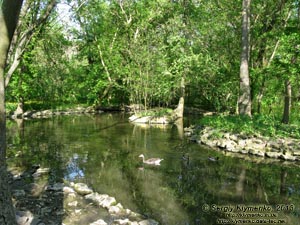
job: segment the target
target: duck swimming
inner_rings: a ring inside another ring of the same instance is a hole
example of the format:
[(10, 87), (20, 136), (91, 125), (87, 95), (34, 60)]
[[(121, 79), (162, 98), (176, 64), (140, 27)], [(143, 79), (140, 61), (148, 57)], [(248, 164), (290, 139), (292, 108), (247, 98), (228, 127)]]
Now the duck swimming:
[(183, 164), (186, 166), (188, 166), (190, 162), (190, 158), (188, 154), (183, 154), (182, 159)]
[(209, 156), (208, 159), (210, 161), (211, 161), (215, 162), (219, 160), (219, 157), (213, 157)]
[(138, 156), (143, 159), (143, 162), (144, 164), (153, 165), (159, 166), (161, 161), (164, 159), (156, 158), (150, 158), (146, 160), (145, 161), (145, 157), (142, 153), (141, 155)]

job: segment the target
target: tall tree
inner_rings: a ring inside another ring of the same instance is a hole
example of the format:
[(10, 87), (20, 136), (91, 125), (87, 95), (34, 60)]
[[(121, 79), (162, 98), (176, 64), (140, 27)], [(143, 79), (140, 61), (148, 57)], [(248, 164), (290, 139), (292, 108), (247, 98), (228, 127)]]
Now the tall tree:
[[(299, 51), (300, 47), (298, 45), (299, 36), (297, 30), (295, 30), (297, 31), (291, 34), (286, 37), (286, 41), (283, 37), (283, 42), (284, 42), (282, 47), (286, 47), (283, 49), (289, 53), (282, 55), (286, 57), (286, 59), (281, 59), (281, 63), (284, 68), (284, 72), (286, 73), (286, 76), (284, 76), (285, 81), (284, 86), (285, 86), (284, 97), (284, 101), (283, 114), (281, 122), (287, 124), (289, 123), (290, 119), (290, 115), (292, 103), (292, 81), (295, 85), (299, 72), (299, 67), (297, 62), (299, 59)], [(288, 46), (290, 46), (290, 50), (289, 48)]]
[[(284, 31), (289, 24), (289, 20), (292, 14), (293, 8), (293, 0), (283, 0), (274, 2), (274, 1), (267, 0), (253, 5), (251, 6), (251, 16), (253, 19), (253, 24), (251, 24), (251, 64), (253, 73), (251, 75), (251, 85), (252, 105), (257, 104), (256, 112), (260, 114), (263, 108), (263, 104), (267, 99), (263, 99), (267, 93), (271, 91), (270, 84), (268, 84), (272, 78), (271, 68), (276, 60), (275, 59), (281, 44), (281, 37)], [(252, 108), (252, 113), (254, 110), (252, 106)]]
[(2, 0), (0, 3), (1, 8), (0, 11), (0, 224), (9, 224), (13, 225), (16, 224), (15, 214), (12, 202), (10, 190), (8, 186), (8, 180), (6, 168), (6, 128), (5, 101), (5, 85), (4, 72), (8, 50), (12, 39), (15, 28), (17, 24), (18, 18), (22, 4), (22, 0)]
[(57, 0), (37, 1), (29, 0), (25, 2), (20, 15), (21, 18), (16, 28), (12, 42), (9, 54), (9, 69), (6, 75), (5, 80), (5, 86), (8, 86), (10, 80), (12, 75), (19, 65), (26, 48), (30, 42), (33, 37), (45, 23), (49, 17), (52, 11), (57, 3)]
[(241, 55), (240, 74), (240, 87), (238, 103), (238, 111), (240, 115), (246, 115), (251, 116), (251, 89), (250, 85), (249, 66), (249, 43), (250, 21), (250, 4), (251, 0), (243, 0), (242, 19), (242, 51)]

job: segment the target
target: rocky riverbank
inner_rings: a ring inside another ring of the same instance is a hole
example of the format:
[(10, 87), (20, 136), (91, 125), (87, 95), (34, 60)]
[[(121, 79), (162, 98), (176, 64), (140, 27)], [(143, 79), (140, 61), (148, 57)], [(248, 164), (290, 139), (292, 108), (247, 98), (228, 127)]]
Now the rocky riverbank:
[(9, 117), (13, 119), (20, 118), (26, 119), (35, 118), (47, 118), (53, 116), (65, 115), (84, 114), (98, 114), (103, 112), (103, 111), (97, 108), (91, 106), (89, 107), (79, 107), (70, 109), (60, 110), (44, 110), (40, 111), (34, 110), (24, 112), (16, 110), (14, 113), (8, 114), (8, 118)]
[(146, 111), (140, 111), (136, 114), (133, 114), (133, 115), (129, 117), (129, 121), (134, 123), (143, 124), (172, 124), (176, 122), (178, 120), (183, 118), (184, 104), (184, 99), (185, 98), (181, 97), (177, 106), (174, 110), (168, 109), (154, 109)]
[(252, 155), (262, 157), (278, 159), (290, 161), (300, 161), (300, 139), (284, 138), (273, 138), (256, 135), (235, 134), (223, 131), (210, 127), (196, 126), (192, 126), (184, 129), (185, 135), (189, 137), (190, 140), (210, 147), (220, 151), (236, 153)]
[(10, 183), (12, 190), (13, 200), (16, 210), (16, 217), (19, 225), (74, 225), (78, 224), (95, 225), (159, 225), (157, 221), (147, 218), (140, 214), (125, 208), (113, 197), (106, 194), (102, 194), (95, 192), (84, 183), (78, 183), (58, 182), (49, 184), (47, 175), (51, 172), (49, 168), (37, 168), (37, 166), (30, 171), (19, 174), (18, 168), (10, 168)]

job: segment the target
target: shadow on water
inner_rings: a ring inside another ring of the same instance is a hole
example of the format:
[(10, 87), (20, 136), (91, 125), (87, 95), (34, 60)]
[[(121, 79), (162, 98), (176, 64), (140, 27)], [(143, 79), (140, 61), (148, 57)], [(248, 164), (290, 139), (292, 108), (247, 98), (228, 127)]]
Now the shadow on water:
[(0, 206), (1, 214), (6, 216), (5, 218), (1, 218), (1, 223), (6, 220), (10, 220), (14, 219), (15, 215), (11, 198), (11, 194), (9, 184), (8, 177), (8, 173), (5, 160), (1, 160), (0, 163)]
[[(164, 225), (206, 225), (215, 224), (221, 219), (244, 219), (236, 213), (228, 214), (230, 208), (238, 210), (245, 205), (248, 218), (255, 213), (266, 213), (264, 216), (257, 214), (253, 219), (265, 219), (273, 213), (278, 216), (271, 219), (284, 219), (288, 225), (298, 225), (300, 217), (300, 187), (299, 164), (284, 164), (280, 162), (266, 162), (258, 163), (241, 158), (225, 156), (221, 153), (187, 141), (184, 137), (182, 124), (163, 126), (153, 126), (135, 125), (128, 123), (126, 114), (104, 114), (95, 116), (82, 116), (56, 117), (49, 119), (26, 121), (22, 132), (18, 131), (16, 124), (11, 123), (8, 130), (9, 158), (9, 165), (16, 170), (22, 169), (27, 175), (31, 167), (38, 164), (42, 167), (50, 168), (49, 176), (41, 179), (45, 186), (65, 181), (86, 183), (98, 193), (105, 193), (115, 197), (123, 206), (158, 221)], [(63, 196), (50, 196), (43, 190), (38, 195), (53, 199), (44, 209), (54, 206), (59, 208), (50, 212), (55, 214), (49, 216), (58, 216), (59, 222), (64, 222), (66, 215), (60, 215), (63, 204)], [(159, 157), (164, 159), (159, 167), (143, 165), (137, 156), (141, 154), (145, 154), (146, 158)], [(252, 206), (272, 207), (273, 211), (249, 211)], [(34, 192), (33, 179), (23, 176), (28, 187), (28, 192)], [(28, 209), (39, 215), (46, 215), (47, 210), (41, 214), (36, 207)], [(22, 203), (21, 199), (16, 202), (19, 207), (26, 207), (26, 203)], [(39, 205), (38, 200), (32, 195), (32, 201)]]
[[(63, 153), (63, 146), (60, 139), (55, 137), (55, 131), (39, 125), (37, 130), (33, 127), (37, 124), (29, 124), (30, 131), (27, 130), (27, 124), (25, 125), (24, 121), (18, 120), (17, 127), (11, 127), (8, 133), (13, 132), (14, 135), (8, 135), (8, 162), (10, 174), (10, 185), (15, 207), (17, 210), (17, 221), (21, 224), (62, 224), (64, 212), (63, 205), (63, 186), (57, 184), (62, 184), (63, 180), (63, 169), (64, 165), (61, 153)], [(48, 136), (52, 138), (49, 141)]]

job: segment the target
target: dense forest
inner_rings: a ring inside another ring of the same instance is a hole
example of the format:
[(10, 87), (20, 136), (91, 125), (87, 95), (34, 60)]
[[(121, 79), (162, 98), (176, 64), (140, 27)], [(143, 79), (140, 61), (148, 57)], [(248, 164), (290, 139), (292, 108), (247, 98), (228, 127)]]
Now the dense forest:
[[(296, 0), (268, 0), (220, 1), (216, 0), (208, 1), (183, 0), (175, 1), (160, 0), (132, 1), (83, 0), (63, 1), (47, 0), (29, 1), (24, 2), (19, 21), (10, 49), (6, 73), (6, 94), (8, 103), (22, 103), (26, 107), (38, 107), (49, 108), (65, 104), (82, 104), (108, 106), (116, 106), (134, 104), (143, 104), (145, 108), (158, 107), (170, 107), (176, 104), (180, 96), (184, 95), (186, 106), (221, 112), (274, 115), (287, 124), (290, 119), (286, 116), (291, 113), (291, 119), (296, 122), (299, 102), (299, 45), (300, 41), (299, 28), (299, 18), (300, 2)], [(243, 101), (248, 103), (245, 107), (241, 105)], [(15, 106), (7, 105), (8, 109)]]

